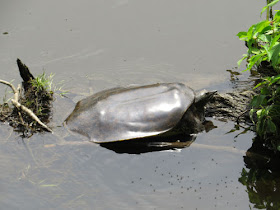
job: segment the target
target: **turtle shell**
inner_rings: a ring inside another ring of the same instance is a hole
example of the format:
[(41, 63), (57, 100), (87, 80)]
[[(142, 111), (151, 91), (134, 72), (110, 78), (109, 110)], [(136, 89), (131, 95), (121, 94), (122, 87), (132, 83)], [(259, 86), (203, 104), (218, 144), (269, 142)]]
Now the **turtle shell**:
[(86, 136), (93, 142), (101, 143), (140, 138), (157, 135), (166, 132), (175, 127), (182, 118), (186, 111), (194, 101), (195, 94), (192, 89), (180, 83), (163, 83), (144, 86), (122, 88), (122, 87), (102, 91), (86, 98), (78, 102), (74, 110), (65, 121), (66, 125), (70, 130)]

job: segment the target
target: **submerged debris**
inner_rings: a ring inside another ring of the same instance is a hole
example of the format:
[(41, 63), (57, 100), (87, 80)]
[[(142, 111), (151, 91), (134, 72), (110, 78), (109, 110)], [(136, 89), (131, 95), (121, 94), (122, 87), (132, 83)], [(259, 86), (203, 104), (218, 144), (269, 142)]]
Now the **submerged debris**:
[(50, 81), (48, 81), (44, 74), (36, 78), (31, 74), (27, 66), (25, 65), (18, 59), (17, 62), (19, 68), (20, 74), (23, 80), (22, 84), (23, 88), (19, 84), (17, 89), (10, 83), (0, 79), (0, 82), (4, 84), (9, 86), (13, 91), (14, 96), (10, 103), (6, 102), (6, 103), (0, 105), (0, 121), (4, 122), (8, 122), (15, 130), (21, 133), (23, 137), (31, 136), (35, 132), (41, 132), (45, 130), (52, 132), (51, 129), (44, 123), (48, 123), (51, 115), (51, 111), (53, 98), (53, 93), (50, 89), (49, 91), (46, 86)]

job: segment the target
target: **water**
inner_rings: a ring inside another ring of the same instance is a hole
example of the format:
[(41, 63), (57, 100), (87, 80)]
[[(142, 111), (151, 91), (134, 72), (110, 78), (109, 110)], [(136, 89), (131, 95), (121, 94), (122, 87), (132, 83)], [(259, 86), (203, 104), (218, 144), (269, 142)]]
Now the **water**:
[[(71, 112), (78, 100), (95, 92), (112, 87), (133, 84), (147, 84), (159, 82), (183, 82), (196, 89), (208, 88), (223, 91), (229, 90), (236, 85), (229, 81), (230, 75), (226, 70), (236, 71), (236, 62), (246, 50), (243, 43), (238, 40), (235, 34), (260, 20), (259, 11), (266, 1), (220, 1), (159, 1), (130, 1), (126, 0), (108, 1), (60, 1), (48, 0), (2, 1), (0, 11), (0, 77), (16, 84), (20, 82), (16, 64), (17, 57), (29, 66), (34, 75), (41, 74), (43, 70), (47, 73), (55, 72), (55, 83), (64, 80), (64, 89), (70, 90), (69, 99), (58, 97), (54, 104), (53, 120), (51, 124), (55, 134), (37, 134), (28, 139), (23, 139), (7, 125), (1, 123), (0, 130), (0, 191), (0, 199), (1, 209), (162, 209), (241, 209), (260, 208), (256, 203), (272, 202), (276, 207), (279, 187), (266, 194), (257, 189), (256, 199), (249, 198), (248, 189), (255, 189), (250, 185), (243, 185), (240, 180), (243, 169), (249, 171), (243, 157), (252, 144), (253, 133), (238, 135), (242, 130), (227, 134), (235, 125), (211, 119), (218, 128), (198, 135), (194, 143), (183, 149), (135, 154), (122, 153), (91, 143), (81, 136), (69, 134), (61, 125), (64, 120)], [(268, 178), (262, 180), (280, 183), (276, 171)], [(248, 76), (244, 74), (238, 77), (244, 81)], [(0, 88), (1, 95), (5, 93), (5, 88)], [(259, 180), (254, 186), (263, 186)], [(273, 183), (264, 188), (272, 187)]]

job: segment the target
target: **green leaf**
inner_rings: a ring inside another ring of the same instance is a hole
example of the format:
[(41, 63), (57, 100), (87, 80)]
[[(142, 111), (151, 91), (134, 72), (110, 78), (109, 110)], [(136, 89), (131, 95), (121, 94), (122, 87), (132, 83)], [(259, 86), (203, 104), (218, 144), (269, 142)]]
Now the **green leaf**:
[(247, 54), (244, 54), (242, 58), (237, 62), (239, 68), (241, 64), (243, 60), (244, 60), (249, 57), (248, 56)]
[(258, 118), (262, 118), (263, 117), (265, 113), (265, 109), (261, 109), (256, 112), (256, 113), (258, 117)]
[(255, 40), (257, 38), (260, 33), (261, 35), (261, 33), (266, 27), (270, 26), (270, 21), (264, 20), (262, 21), (258, 22), (260, 23), (255, 24), (255, 28), (254, 26), (252, 36)]
[(275, 83), (279, 81), (280, 79), (280, 75), (276, 75), (278, 76), (273, 76), (271, 81), (270, 84), (270, 85)]
[(279, 10), (275, 10), (277, 11), (275, 15), (274, 16), (274, 20), (275, 22), (279, 22), (280, 20), (280, 11)]
[(279, 64), (279, 58), (280, 48), (280, 44), (276, 45), (275, 47), (273, 47), (271, 51), (273, 52), (271, 58), (273, 68), (274, 67)]
[(269, 46), (268, 45), (268, 44), (262, 46), (263, 48), (263, 50), (264, 48), (267, 55), (268, 61), (272, 60), (271, 59), (272, 53)]
[(258, 39), (263, 42), (270, 42), (271, 40), (271, 35), (262, 34), (260, 35), (259, 35)]
[(263, 110), (258, 110), (257, 112), (258, 120), (256, 126), (256, 130), (258, 134), (258, 135), (263, 136), (265, 131), (266, 119), (267, 118), (264, 118)]
[(262, 46), (263, 48), (263, 50), (264, 48), (267, 55), (268, 61), (270, 61), (272, 56), (272, 53), (270, 49), (269, 48), (268, 44)]
[(274, 6), (274, 5), (280, 1), (280, 0), (276, 0), (272, 1), (272, 2), (268, 4), (264, 7), (263, 8), (260, 15), (262, 15), (264, 11), (265, 12), (267, 9), (268, 8)]
[(278, 119), (280, 116), (280, 105), (272, 105), (268, 107), (269, 115), (270, 115), (272, 119), (274, 119), (278, 120)]
[(240, 32), (236, 35), (238, 36), (240, 40), (245, 41), (247, 41), (247, 32)]
[(255, 89), (263, 85), (270, 83), (271, 79), (270, 77), (265, 77), (267, 78), (263, 78), (263, 81), (257, 84), (253, 89)]
[(255, 125), (255, 122), (253, 118), (254, 114), (256, 111), (256, 109), (251, 109), (249, 113), (249, 115), (251, 120)]
[(264, 95), (257, 95), (255, 96), (254, 96), (251, 102), (251, 106), (254, 107), (258, 108), (259, 107), (262, 105), (266, 105), (267, 101), (266, 97), (268, 96)]
[(268, 120), (267, 118), (266, 125), (266, 132), (269, 133), (276, 133), (277, 129), (277, 128), (274, 122), (269, 118)]
[(260, 49), (254, 47), (250, 49), (253, 50), (249, 53), (251, 54), (258, 55), (263, 53), (265, 56), (266, 52), (265, 54), (264, 51)]
[(251, 53), (257, 55), (263, 53), (263, 50), (259, 49), (261, 48), (256, 48), (252, 47), (251, 49)]
[(270, 49), (272, 49), (275, 45), (278, 40), (279, 40), (280, 36), (279, 34), (278, 36), (274, 37), (271, 42), (270, 45)]
[(266, 84), (271, 82), (272, 78), (273, 77), (268, 77), (270, 76), (262, 78)]
[(246, 70), (251, 70), (251, 69), (262, 57), (265, 53), (260, 53), (262, 54), (255, 55), (250, 58), (249, 63)]
[(269, 22), (269, 25), (268, 25), (265, 27), (263, 29), (260, 33), (260, 34), (264, 34), (269, 31), (272, 31), (272, 27)]
[(267, 95), (266, 96), (270, 94), (270, 90), (266, 87), (263, 87), (261, 90), (261, 94), (263, 95)]
[(253, 38), (253, 30), (255, 29), (255, 25), (253, 25), (248, 29), (247, 36), (247, 41), (248, 41)]
[(263, 85), (265, 83), (262, 82), (260, 83), (259, 83), (252, 89), (255, 89)]
[(279, 94), (280, 92), (280, 88), (279, 86), (276, 90), (276, 94)]
[(238, 180), (239, 182), (245, 186), (248, 184), (248, 173), (243, 167), (241, 174), (241, 176)]

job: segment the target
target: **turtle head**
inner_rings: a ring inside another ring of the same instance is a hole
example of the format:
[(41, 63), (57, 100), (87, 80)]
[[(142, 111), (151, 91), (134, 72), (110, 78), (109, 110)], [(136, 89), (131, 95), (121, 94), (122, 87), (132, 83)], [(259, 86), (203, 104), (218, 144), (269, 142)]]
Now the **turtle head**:
[(196, 92), (195, 97), (195, 104), (201, 106), (205, 106), (207, 103), (213, 96), (217, 91), (208, 91), (204, 89), (205, 90), (202, 90), (198, 92)]
[(203, 91), (196, 92), (195, 96), (194, 103), (189, 107), (184, 116), (184, 120), (182, 122), (182, 128), (184, 132), (189, 133), (197, 133), (202, 131), (206, 129), (204, 124), (205, 120), (205, 106), (217, 91), (212, 91), (210, 92), (205, 90), (201, 90)]

